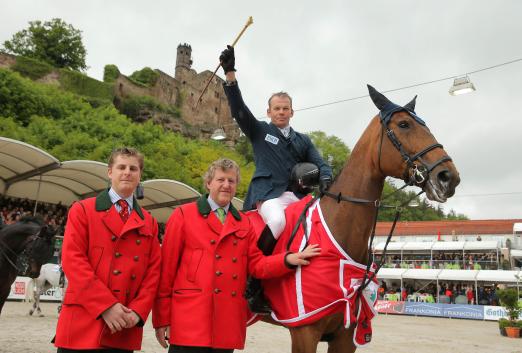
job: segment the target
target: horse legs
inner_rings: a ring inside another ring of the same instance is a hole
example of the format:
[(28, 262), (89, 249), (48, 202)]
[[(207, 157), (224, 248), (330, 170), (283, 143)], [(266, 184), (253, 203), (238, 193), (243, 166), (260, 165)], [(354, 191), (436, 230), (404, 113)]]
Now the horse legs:
[(355, 353), (356, 348), (353, 341), (354, 327), (352, 326), (346, 329), (341, 325), (334, 333), (334, 339), (328, 343), (328, 353)]
[(321, 333), (315, 326), (311, 325), (308, 325), (299, 327), (289, 328), (290, 333), (292, 342), (292, 353), (315, 353), (317, 350), (317, 346), (321, 337)]

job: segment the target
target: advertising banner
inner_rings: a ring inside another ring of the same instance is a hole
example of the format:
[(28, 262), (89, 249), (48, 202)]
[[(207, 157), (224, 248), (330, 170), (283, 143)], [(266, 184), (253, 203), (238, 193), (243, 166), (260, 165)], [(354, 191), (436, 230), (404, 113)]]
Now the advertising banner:
[[(7, 299), (13, 299), (24, 300), (30, 283), (30, 277), (22, 277), (18, 276), (15, 280), (11, 286), (11, 290)], [(61, 301), (63, 289), (56, 287), (52, 287), (39, 297), (43, 301)]]
[(378, 300), (375, 306), (375, 309), (380, 313), (401, 314), (405, 313), (404, 312), (404, 302)]
[(405, 302), (404, 314), (409, 315), (429, 316), (438, 317), (444, 317), (444, 311), (443, 304), (430, 303), (416, 302)]
[[(378, 300), (375, 306), (376, 310), (380, 313), (393, 314), (399, 314), (421, 316), (443, 317), (450, 318), (470, 319), (477, 320), (488, 320), (497, 321), (501, 318), (507, 318), (507, 314), (503, 307), (497, 306), (470, 305), (466, 304), (442, 304), (434, 303), (412, 302), (403, 302)], [(522, 315), (518, 318), (522, 320)]]
[(12, 285), (11, 284), (11, 289), (7, 299), (25, 299), (27, 287), (30, 280), (30, 278), (28, 277), (16, 277), (16, 278)]
[[(486, 320), (490, 320), (497, 321), (501, 318), (508, 318), (508, 317), (507, 313), (503, 307), (497, 306), (484, 306), (484, 319)], [(519, 320), (522, 320), (522, 314), (519, 315)]]
[(443, 316), (451, 318), (473, 319), (478, 320), (484, 320), (484, 309), (482, 305), (455, 304), (438, 304), (443, 306)]

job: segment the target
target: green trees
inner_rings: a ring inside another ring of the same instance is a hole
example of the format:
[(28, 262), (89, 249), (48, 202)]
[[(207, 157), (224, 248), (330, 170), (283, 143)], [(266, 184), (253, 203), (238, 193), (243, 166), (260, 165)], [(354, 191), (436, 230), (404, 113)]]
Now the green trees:
[(316, 147), (322, 155), (325, 161), (330, 164), (333, 170), (333, 174), (336, 175), (340, 172), (344, 165), (346, 161), (349, 157), (351, 152), (347, 145), (339, 138), (335, 136), (327, 136), (325, 132), (319, 131), (313, 131), (308, 134)]
[(12, 39), (4, 42), (4, 50), (9, 53), (21, 56), (38, 59), (58, 68), (68, 68), (74, 70), (84, 70), (87, 68), (85, 60), (86, 58), (86, 50), (82, 42), (82, 38), (81, 31), (76, 29), (71, 25), (66, 23), (60, 19), (56, 18), (45, 22), (37, 21), (33, 21), (29, 22), (29, 28), (25, 29), (14, 34)]
[(127, 117), (119, 113), (111, 102), (94, 108), (77, 95), (62, 90), (56, 87), (33, 82), (10, 70), (0, 69), (0, 135), (26, 142), (41, 148), (61, 160), (87, 159), (105, 162), (112, 149), (123, 145), (136, 147), (146, 155), (143, 179), (161, 178), (174, 179), (190, 185), (201, 192), (205, 191), (203, 185), (202, 176), (210, 163), (217, 158), (224, 156), (235, 160), (241, 166), (242, 180), (238, 188), (238, 197), (244, 197), (253, 171), (253, 164), (248, 162), (237, 152), (228, 148), (216, 141), (188, 139), (178, 134), (163, 131), (162, 127), (149, 122), (142, 124), (135, 124)]

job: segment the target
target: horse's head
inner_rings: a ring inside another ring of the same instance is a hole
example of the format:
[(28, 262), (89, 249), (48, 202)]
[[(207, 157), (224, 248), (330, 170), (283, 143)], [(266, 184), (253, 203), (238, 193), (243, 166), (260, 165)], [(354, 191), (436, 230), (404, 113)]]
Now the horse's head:
[(377, 164), (384, 176), (390, 176), (402, 179), (407, 183), (422, 188), (430, 200), (444, 202), (450, 197), (454, 195), (455, 189), (460, 181), (459, 173), (451, 159), (432, 134), (422, 119), (417, 116), (414, 111), (416, 97), (403, 107), (396, 105), (372, 87), (368, 86), (371, 98), (380, 111), (379, 115), (376, 119), (380, 120), (381, 133), (375, 135), (380, 140), (375, 142), (379, 147)]
[(42, 265), (49, 262), (53, 255), (54, 251), (54, 231), (46, 225), (41, 227), (39, 232), (31, 241), (27, 246), (26, 251), (29, 269), (28, 275), (32, 278), (38, 278), (40, 271)]
[(16, 266), (12, 265), (18, 270), (33, 278), (38, 277), (41, 265), (48, 262), (52, 257), (54, 250), (54, 232), (50, 227), (43, 225), (41, 221), (32, 217), (26, 217), (14, 224), (5, 226), (0, 232), (0, 238), (5, 247), (9, 249), (7, 252), (10, 258), (9, 262), (13, 265), (16, 261)]

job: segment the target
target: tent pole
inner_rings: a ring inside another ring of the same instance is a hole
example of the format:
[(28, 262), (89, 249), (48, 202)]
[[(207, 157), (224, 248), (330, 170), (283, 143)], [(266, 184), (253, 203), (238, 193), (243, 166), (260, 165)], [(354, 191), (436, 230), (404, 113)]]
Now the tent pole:
[(475, 304), (478, 304), (478, 288), (477, 281), (475, 278)]
[(40, 174), (39, 177), (39, 179), (37, 191), (35, 201), (35, 205), (33, 213), (33, 217), (37, 216), (36, 215), (37, 208), (39, 197), (40, 190), (42, 178), (42, 174)]

